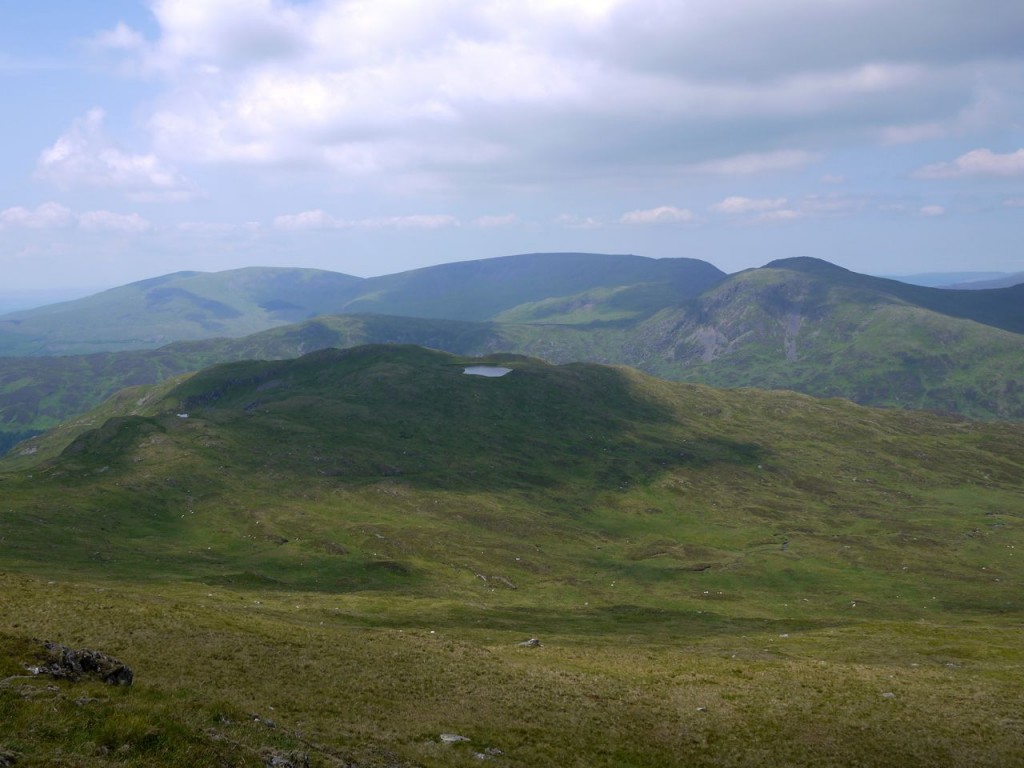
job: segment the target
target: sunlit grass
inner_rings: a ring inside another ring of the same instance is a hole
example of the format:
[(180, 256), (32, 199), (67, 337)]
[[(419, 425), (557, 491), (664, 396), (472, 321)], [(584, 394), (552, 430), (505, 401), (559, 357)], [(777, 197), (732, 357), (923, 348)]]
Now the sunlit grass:
[[(508, 765), (513, 766), (1005, 766), (1024, 761), (1020, 575), (1023, 449), (1020, 427), (956, 422), (921, 414), (892, 414), (783, 393), (727, 392), (650, 380), (630, 372), (502, 358), (514, 374), (491, 382), (461, 375), (460, 360), (421, 351), (373, 349), (287, 364), (233, 366), (193, 378), (165, 402), (81, 436), (62, 458), (0, 479), (0, 722), (0, 745), (31, 765), (265, 765), (269, 755), (308, 755), (312, 765), (406, 766)], [(23, 677), (38, 644), (33, 638), (101, 650), (133, 666), (136, 683), (130, 690)], [(441, 733), (458, 733), (470, 741), (444, 745)]]

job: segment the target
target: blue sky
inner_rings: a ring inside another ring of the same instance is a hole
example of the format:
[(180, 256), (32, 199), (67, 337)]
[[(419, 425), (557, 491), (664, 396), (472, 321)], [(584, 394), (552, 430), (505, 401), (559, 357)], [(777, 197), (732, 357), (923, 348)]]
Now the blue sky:
[(872, 274), (1024, 269), (1024, 3), (1001, 0), (223, 0), (38, 1), (0, 4), (0, 112), (6, 116), (0, 153), (0, 294), (97, 289), (186, 268), (213, 271), (251, 265), (316, 267), (367, 276), (451, 261), (528, 252), (570, 250), (702, 258), (730, 272), (797, 255), (819, 257)]

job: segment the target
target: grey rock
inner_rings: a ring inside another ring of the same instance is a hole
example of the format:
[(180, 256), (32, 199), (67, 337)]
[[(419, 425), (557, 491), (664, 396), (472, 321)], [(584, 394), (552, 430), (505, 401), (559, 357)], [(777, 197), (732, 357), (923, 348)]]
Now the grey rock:
[(267, 748), (263, 750), (260, 755), (264, 766), (267, 768), (310, 768), (309, 754), (302, 752), (295, 752), (291, 753)]
[(85, 677), (97, 679), (112, 685), (132, 685), (134, 677), (133, 670), (121, 661), (104, 653), (90, 649), (73, 649), (57, 643), (45, 642), (46, 663), (34, 668), (35, 673), (46, 673), (56, 678), (77, 681)]

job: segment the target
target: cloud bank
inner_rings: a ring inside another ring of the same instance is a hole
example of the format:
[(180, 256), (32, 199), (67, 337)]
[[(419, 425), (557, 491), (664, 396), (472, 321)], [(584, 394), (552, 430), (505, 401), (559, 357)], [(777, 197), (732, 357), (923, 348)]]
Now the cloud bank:
[(129, 198), (136, 200), (187, 200), (195, 196), (196, 190), (174, 169), (165, 165), (154, 153), (132, 154), (119, 148), (104, 130), (105, 112), (99, 108), (94, 108), (83, 117), (74, 121), (69, 129), (55, 143), (40, 154), (35, 174), (41, 179), (52, 182), (62, 189), (81, 187), (114, 188), (125, 191)]
[(148, 232), (152, 227), (151, 223), (136, 213), (122, 214), (104, 210), (96, 210), (78, 213), (58, 203), (51, 201), (40, 205), (33, 209), (17, 206), (0, 211), (0, 229), (59, 230), (77, 227), (89, 231), (106, 231), (132, 233)]
[(957, 131), (968, 113), (978, 122), (1006, 118), (1004, 91), (1021, 83), (1024, 5), (1003, 2), (982, 12), (963, 0), (902, 0), (899, 12), (915, 24), (893, 24), (890, 2), (823, 3), (804, 0), (665, 3), (661, 0), (569, 0), (511, 3), (500, 0), (403, 0), (290, 2), (265, 0), (155, 0), (151, 7), (160, 33), (151, 41), (123, 23), (96, 35), (92, 45), (128, 58), (138, 74), (163, 84), (147, 120), (155, 154), (102, 153), (90, 130), (92, 116), (59, 141), (41, 162), (41, 174), (65, 183), (86, 178), (99, 184), (183, 189), (175, 165), (210, 164), (320, 168), (368, 183), (397, 186), (536, 183), (554, 178), (613, 177), (618, 173), (743, 175), (801, 168), (820, 158), (822, 145), (883, 135), (910, 141)]
[(969, 151), (950, 162), (943, 162), (926, 166), (918, 170), (915, 174), (918, 178), (929, 179), (952, 179), (975, 176), (1004, 177), (1024, 176), (1024, 149), (1004, 154), (995, 153), (986, 148)]

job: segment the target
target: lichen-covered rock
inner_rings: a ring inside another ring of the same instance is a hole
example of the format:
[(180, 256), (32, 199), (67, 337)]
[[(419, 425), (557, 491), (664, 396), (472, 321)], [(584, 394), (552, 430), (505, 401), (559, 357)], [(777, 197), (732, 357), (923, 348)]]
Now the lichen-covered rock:
[(45, 661), (39, 666), (32, 669), (36, 674), (48, 674), (56, 678), (77, 681), (83, 678), (93, 678), (112, 685), (131, 685), (134, 678), (133, 670), (121, 661), (104, 653), (90, 649), (73, 649), (57, 643), (47, 642), (43, 645), (45, 649)]
[(260, 756), (266, 768), (310, 768), (309, 754), (302, 752), (285, 752), (278, 750), (267, 748), (262, 751)]

